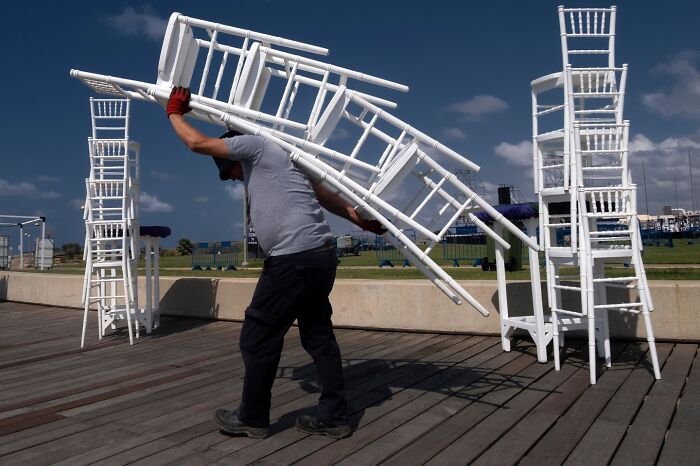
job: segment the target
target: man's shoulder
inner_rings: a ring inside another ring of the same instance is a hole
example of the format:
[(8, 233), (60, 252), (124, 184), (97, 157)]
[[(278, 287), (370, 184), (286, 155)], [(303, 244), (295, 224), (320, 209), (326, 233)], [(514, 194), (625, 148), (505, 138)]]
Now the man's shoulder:
[(274, 141), (268, 139), (261, 136), (257, 136), (262, 138), (261, 145), (261, 153), (269, 155), (275, 154), (274, 155), (284, 159), (288, 159), (287, 152), (283, 147)]
[(256, 135), (240, 135), (224, 139), (230, 157), (235, 160), (244, 161), (248, 161), (253, 160), (259, 157), (264, 148), (264, 138)]

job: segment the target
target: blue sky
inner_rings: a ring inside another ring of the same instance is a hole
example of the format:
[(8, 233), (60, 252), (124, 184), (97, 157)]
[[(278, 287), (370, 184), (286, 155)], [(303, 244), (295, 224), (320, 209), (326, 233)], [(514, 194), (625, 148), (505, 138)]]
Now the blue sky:
[[(86, 139), (90, 131), (88, 99), (92, 91), (67, 75), (71, 68), (154, 82), (163, 31), (171, 11), (327, 47), (331, 52), (326, 61), (410, 85), (411, 92), (386, 94), (400, 105), (393, 113), (481, 165), (480, 176), (493, 200), (498, 183), (516, 184), (526, 199), (533, 200), (529, 138), (531, 134), (529, 81), (562, 68), (556, 2), (544, 1), (459, 2), (455, 1), (399, 2), (358, 0), (351, 2), (303, 1), (141, 2), (116, 0), (109, 2), (33, 2), (30, 8), (17, 3), (5, 5), (4, 40), (0, 45), (3, 62), (2, 163), (0, 167), (0, 214), (45, 215), (58, 245), (83, 239), (81, 206), (88, 167)], [(639, 189), (639, 211), (646, 211), (640, 164), (645, 163), (650, 213), (658, 213), (663, 205), (675, 205), (675, 180), (678, 186), (678, 207), (691, 209), (688, 151), (692, 154), (696, 191), (700, 190), (700, 37), (697, 32), (700, 1), (639, 1), (618, 1), (617, 62), (630, 64), (624, 117), (631, 120), (632, 168)], [(161, 107), (137, 101), (132, 108), (132, 136), (142, 144), (141, 223), (169, 225), (174, 232), (166, 247), (185, 237), (195, 241), (232, 240), (241, 238), (241, 191), (232, 183), (219, 183), (212, 163), (188, 152), (175, 137)], [(332, 220), (332, 226), (339, 233), (354, 229), (348, 222)], [(603, 2), (576, 1), (565, 6), (610, 6)], [(16, 231), (4, 230), (16, 245)], [(695, 204), (700, 210), (700, 192), (696, 192)], [(220, 129), (203, 127), (215, 136)]]

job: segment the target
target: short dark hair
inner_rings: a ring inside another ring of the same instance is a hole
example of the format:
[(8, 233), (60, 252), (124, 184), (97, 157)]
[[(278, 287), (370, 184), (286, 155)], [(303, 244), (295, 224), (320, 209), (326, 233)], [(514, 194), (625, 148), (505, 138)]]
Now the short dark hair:
[(239, 162), (224, 158), (216, 157), (212, 157), (213, 160), (219, 171), (220, 180), (225, 181), (230, 179), (228, 175), (228, 171)]
[[(225, 181), (229, 179), (228, 174), (227, 174), (231, 167), (240, 162), (238, 162), (225, 158), (211, 157), (219, 170), (219, 174), (220, 180)], [(220, 139), (234, 137), (239, 136), (244, 134), (233, 129), (227, 130), (227, 132), (220, 136)]]
[(243, 135), (243, 133), (233, 129), (229, 130), (227, 132), (220, 136), (221, 139), (226, 138), (228, 138)]

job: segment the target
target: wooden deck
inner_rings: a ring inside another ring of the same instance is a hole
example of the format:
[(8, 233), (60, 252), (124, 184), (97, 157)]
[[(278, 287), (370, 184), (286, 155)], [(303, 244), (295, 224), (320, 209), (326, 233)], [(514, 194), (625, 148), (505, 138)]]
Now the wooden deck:
[(287, 464), (407, 465), (492, 464), (574, 465), (611, 464), (700, 464), (700, 370), (696, 344), (658, 343), (663, 380), (654, 382), (643, 343), (615, 343), (613, 367), (603, 371), (596, 386), (589, 386), (583, 343), (570, 340), (561, 371), (554, 371), (552, 363), (537, 364), (531, 343), (519, 341), (511, 353), (504, 353), (495, 337), (344, 330), (336, 331), (346, 365), (345, 372), (355, 434), (338, 442), (325, 437), (307, 436), (295, 430), (294, 421), (298, 414), (312, 412), (317, 396), (314, 368), (299, 343), (296, 328), (289, 333), (273, 394), (271, 437), (261, 440), (222, 435), (209, 419), (215, 408), (237, 406), (243, 371), (237, 344), (240, 323), (164, 318), (161, 329), (130, 347), (124, 330), (98, 343), (93, 315), (86, 349), (79, 349), (81, 311), (6, 302), (0, 304), (0, 465), (81, 464)]

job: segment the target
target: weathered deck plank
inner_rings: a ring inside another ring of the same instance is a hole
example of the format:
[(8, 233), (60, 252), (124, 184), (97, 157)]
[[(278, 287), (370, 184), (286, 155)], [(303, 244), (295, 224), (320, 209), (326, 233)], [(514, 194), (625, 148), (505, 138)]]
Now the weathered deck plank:
[(645, 399), (612, 460), (611, 465), (633, 464), (638, 465), (652, 465), (656, 463), (679, 398), (697, 350), (697, 345), (675, 345), (664, 366), (661, 380), (655, 382)]
[(530, 342), (521, 341), (518, 350), (504, 354), (496, 337), (337, 329), (337, 337), (343, 354), (351, 420), (356, 429), (352, 437), (339, 441), (297, 432), (293, 424), (298, 413), (313, 412), (317, 396), (314, 367), (299, 342), (297, 329), (289, 332), (273, 393), (271, 437), (261, 440), (222, 435), (209, 419), (214, 409), (238, 404), (244, 368), (236, 345), (241, 324), (164, 317), (162, 328), (130, 347), (124, 329), (98, 340), (92, 327), (85, 349), (79, 349), (81, 311), (27, 304), (0, 302), (0, 463), (41, 465), (202, 464), (389, 464), (572, 464), (687, 464), (697, 461), (700, 453), (700, 359), (697, 344), (658, 343), (663, 380), (653, 380), (644, 343), (617, 343), (612, 369), (602, 369), (597, 386), (590, 387), (583, 342), (571, 343), (561, 371), (554, 371), (552, 364), (537, 364)]
[(673, 420), (662, 450), (659, 460), (659, 465), (665, 465), (691, 464), (700, 460), (700, 351), (695, 357), (693, 365), (677, 407), (676, 414)]
[[(628, 428), (654, 381), (653, 373), (643, 357), (618, 390), (570, 455), (565, 464), (570, 465), (608, 464), (615, 453)], [(658, 357), (661, 368), (673, 348), (672, 344), (657, 344)], [(646, 349), (646, 345), (642, 344), (639, 348)]]

